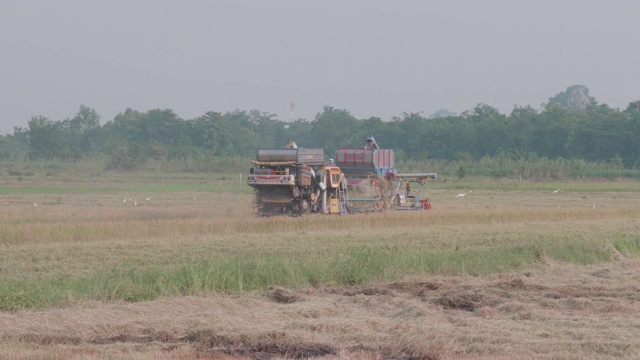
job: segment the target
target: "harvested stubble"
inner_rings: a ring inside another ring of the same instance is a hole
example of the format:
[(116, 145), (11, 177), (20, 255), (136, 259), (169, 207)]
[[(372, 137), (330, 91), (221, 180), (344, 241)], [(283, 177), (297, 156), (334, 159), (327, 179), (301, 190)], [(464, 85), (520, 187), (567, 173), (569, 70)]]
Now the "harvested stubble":
[[(89, 300), (73, 292), (65, 293), (62, 302), (40, 302), (40, 310), (3, 311), (0, 315), (0, 357), (85, 358), (286, 358), (303, 357), (381, 359), (513, 358), (522, 359), (638, 358), (640, 350), (634, 338), (638, 325), (640, 265), (630, 254), (638, 247), (640, 210), (633, 194), (571, 193), (562, 198), (539, 192), (476, 191), (459, 202), (451, 191), (442, 190), (429, 193), (434, 210), (348, 216), (324, 216), (253, 218), (249, 195), (181, 192), (155, 195), (145, 206), (124, 204), (120, 196), (75, 195), (56, 201), (43, 197), (3, 199), (8, 206), (0, 209), (3, 251), (0, 256), (4, 284), (23, 281), (28, 286), (39, 283), (41, 291), (48, 291), (44, 283), (53, 279), (65, 284), (89, 280)], [(160, 287), (150, 301), (126, 303), (134, 289), (121, 290), (126, 280), (154, 278), (158, 280), (182, 279), (184, 288)], [(187, 287), (205, 283), (213, 268), (226, 263), (236, 286), (222, 291)], [(267, 271), (271, 273), (267, 283), (254, 282)]]

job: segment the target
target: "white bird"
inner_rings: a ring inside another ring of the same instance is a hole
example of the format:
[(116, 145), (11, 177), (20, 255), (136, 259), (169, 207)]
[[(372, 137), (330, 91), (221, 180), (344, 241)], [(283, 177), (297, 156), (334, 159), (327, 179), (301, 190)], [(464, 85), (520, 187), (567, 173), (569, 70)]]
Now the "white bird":
[(553, 194), (555, 194), (559, 192), (560, 190), (561, 189), (557, 189), (553, 191)]
[(33, 205), (37, 207), (38, 205), (38, 204), (34, 202)]
[(462, 197), (466, 196), (466, 193), (461, 193), (459, 194), (458, 194), (454, 197)]
[(151, 199), (151, 197), (148, 197), (144, 200), (146, 201), (150, 201)]
[(137, 206), (137, 199), (134, 199), (134, 206)]
[(124, 204), (125, 202), (125, 205), (127, 201), (127, 197), (125, 197), (123, 201)]

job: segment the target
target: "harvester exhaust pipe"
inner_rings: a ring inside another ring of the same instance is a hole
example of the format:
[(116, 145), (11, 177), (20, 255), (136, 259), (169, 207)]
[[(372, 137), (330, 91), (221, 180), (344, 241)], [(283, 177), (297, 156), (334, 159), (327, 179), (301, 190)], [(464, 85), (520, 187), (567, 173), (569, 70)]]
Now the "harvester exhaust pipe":
[(319, 180), (318, 185), (322, 192), (321, 203), (321, 207), (320, 211), (322, 214), (326, 214), (330, 211), (328, 211), (327, 202), (326, 179), (327, 174), (326, 171), (320, 170), (318, 176), (319, 174)]
[(312, 205), (317, 208), (317, 204), (321, 201), (320, 197), (321, 193), (321, 191), (319, 188), (315, 190), (313, 194), (314, 195), (313, 198)]
[[(318, 199), (322, 190), (321, 209), (321, 213), (326, 213), (326, 185), (325, 181), (326, 175), (324, 177), (321, 175), (327, 173), (321, 170), (320, 169), (318, 174), (312, 169), (310, 169), (311, 174), (314, 182), (317, 182), (320, 188), (321, 189), (316, 189), (315, 194), (315, 199)], [(317, 178), (320, 177), (320, 179)]]
[(321, 208), (321, 212), (322, 214), (326, 214), (330, 211), (328, 211), (327, 202), (327, 194), (326, 187), (322, 192)]

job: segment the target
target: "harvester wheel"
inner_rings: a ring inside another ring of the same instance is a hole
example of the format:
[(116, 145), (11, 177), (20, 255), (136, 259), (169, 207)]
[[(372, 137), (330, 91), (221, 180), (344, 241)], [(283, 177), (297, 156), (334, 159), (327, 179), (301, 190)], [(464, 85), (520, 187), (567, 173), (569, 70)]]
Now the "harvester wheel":
[(299, 206), (301, 215), (302, 214), (309, 214), (311, 211), (311, 204), (309, 200), (307, 199), (301, 199)]

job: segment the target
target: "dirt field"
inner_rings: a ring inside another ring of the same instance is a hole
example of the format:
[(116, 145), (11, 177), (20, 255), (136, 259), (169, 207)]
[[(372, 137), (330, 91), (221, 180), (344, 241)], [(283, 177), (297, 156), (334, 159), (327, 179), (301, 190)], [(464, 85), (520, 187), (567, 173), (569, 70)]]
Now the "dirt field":
[[(248, 293), (207, 293), (200, 296), (174, 296), (146, 302), (87, 301), (51, 308), (0, 312), (0, 359), (307, 359), (640, 359), (640, 259), (613, 250), (612, 260), (583, 266), (545, 258), (542, 264), (519, 271), (480, 276), (458, 275), (409, 276), (395, 282), (378, 282), (363, 286), (331, 286), (288, 289), (278, 285)], [(96, 251), (107, 264), (122, 256), (117, 250), (139, 251), (153, 263), (165, 262), (156, 252), (170, 252), (177, 262), (197, 258), (207, 243), (230, 243), (237, 222), (264, 227), (266, 223), (243, 220), (250, 212), (245, 198), (241, 205), (226, 209), (217, 194), (136, 194), (138, 216), (131, 216), (132, 207), (124, 208), (121, 194), (77, 195), (66, 197), (32, 194), (3, 196), (4, 237), (14, 239), (4, 245), (0, 276), (13, 277), (20, 273), (88, 271), (92, 263), (83, 251)], [(555, 233), (578, 239), (609, 241), (617, 235), (640, 237), (640, 222), (636, 217), (640, 202), (635, 192), (564, 192), (474, 191), (463, 198), (456, 198), (457, 191), (439, 190), (429, 193), (434, 209), (429, 212), (407, 214), (407, 224), (393, 216), (388, 226), (410, 246), (422, 236), (435, 248), (455, 247), (477, 249), (505, 243), (518, 243), (537, 236), (552, 239)], [(287, 220), (280, 240), (277, 228), (264, 238), (246, 234), (247, 243), (237, 242), (234, 246), (261, 249), (290, 246), (296, 237), (313, 235), (318, 247), (334, 248), (343, 242), (328, 243), (320, 230), (295, 230), (297, 220)], [(52, 231), (79, 218), (79, 225), (69, 234), (90, 233), (91, 227), (102, 226), (111, 234), (102, 239), (66, 240)], [(357, 218), (351, 230), (341, 216), (339, 229), (327, 235), (366, 242), (367, 217)], [(152, 224), (156, 229), (120, 231), (132, 224)], [(370, 239), (370, 244), (378, 246), (390, 239), (381, 236)], [(36, 211), (40, 213), (27, 225), (21, 219)], [(62, 254), (72, 250), (86, 257), (66, 258)], [(214, 236), (202, 235), (225, 226), (229, 228)], [(316, 226), (329, 226), (332, 220), (321, 219)], [(199, 215), (205, 209), (219, 220)], [(38, 263), (52, 261), (39, 268), (24, 262)], [(176, 242), (184, 252), (171, 252)], [(171, 214), (181, 219), (177, 224)]]

